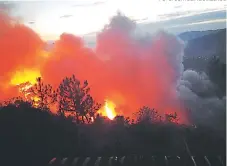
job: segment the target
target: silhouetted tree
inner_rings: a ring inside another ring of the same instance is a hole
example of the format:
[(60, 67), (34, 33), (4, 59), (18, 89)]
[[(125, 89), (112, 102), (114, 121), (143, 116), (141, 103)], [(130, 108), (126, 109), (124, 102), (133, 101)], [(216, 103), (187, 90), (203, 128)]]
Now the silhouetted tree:
[(33, 85), (29, 82), (24, 82), (26, 83), (22, 83), (17, 86), (19, 90), (20, 93), (24, 95), (22, 96), (23, 100), (30, 101), (32, 100), (29, 98), (30, 94), (29, 90), (32, 86)]
[(30, 98), (31, 98), (34, 105), (35, 106), (43, 110), (48, 110), (50, 106), (50, 105), (55, 103), (57, 98), (57, 94), (50, 84), (45, 85), (42, 81), (41, 77), (38, 77), (37, 79), (37, 83), (35, 85), (28, 89), (27, 93), (30, 93)]
[[(30, 103), (17, 100), (12, 100), (15, 104), (11, 104), (4, 106), (0, 109), (0, 129), (1, 133), (0, 144), (0, 160), (3, 165), (16, 165), (32, 166), (45, 165), (51, 158), (55, 157), (60, 158), (74, 156), (110, 155), (109, 156), (115, 155), (119, 156), (133, 154), (172, 155), (182, 155), (185, 150), (184, 144), (182, 138), (185, 138), (192, 154), (193, 155), (214, 155), (225, 154), (225, 135), (220, 134), (220, 132), (211, 128), (201, 126), (197, 126), (197, 128), (190, 128), (188, 132), (186, 127), (172, 123), (158, 123), (150, 125), (146, 123), (126, 126), (124, 124), (127, 119), (121, 116), (117, 116), (114, 121), (101, 123), (101, 125), (75, 125), (70, 118), (56, 116), (46, 111), (41, 111), (40, 109), (32, 107)], [(95, 118), (94, 122), (98, 122), (98, 118)], [(105, 120), (101, 116), (99, 120)], [(39, 156), (39, 160), (37, 162), (37, 156)], [(113, 124), (117, 121), (117, 125)]]
[(130, 120), (129, 117), (126, 117), (126, 118), (123, 116), (117, 115), (119, 116), (117, 116), (113, 119), (113, 123), (120, 126), (128, 126), (130, 124)]
[(168, 122), (175, 123), (179, 123), (179, 118), (176, 112), (173, 114), (174, 113), (169, 113), (165, 114), (165, 121)]
[(90, 88), (88, 87), (88, 83), (86, 80), (82, 85), (79, 80), (75, 78), (74, 74), (73, 76), (69, 78), (67, 77), (63, 80), (59, 87), (58, 91), (59, 95), (59, 111), (61, 114), (65, 112), (71, 113), (74, 114), (76, 119), (77, 123), (83, 122), (84, 123), (89, 123), (93, 120), (91, 118), (95, 116), (96, 111), (100, 109), (101, 105), (95, 102), (94, 100), (89, 93), (90, 92)]
[(104, 125), (112, 123), (111, 122), (111, 120), (110, 119), (106, 117), (101, 115), (102, 114), (96, 113), (98, 114), (95, 114), (93, 122), (95, 125)]
[[(34, 108), (31, 103), (19, 100), (15, 100), (14, 104), (10, 104), (5, 106), (1, 108), (0, 113), (0, 129), (1, 133), (0, 144), (0, 157), (1, 165), (14, 166), (12, 165), (35, 166), (44, 165), (54, 156), (64, 156), (70, 153), (74, 153), (77, 149), (78, 145), (77, 143), (78, 139), (77, 132), (77, 126), (69, 120), (60, 118), (46, 111), (42, 111), (38, 108)], [(37, 156), (40, 158), (37, 161)]]
[(155, 109), (152, 109), (148, 107), (144, 106), (142, 108), (141, 107), (137, 113), (135, 113), (137, 119), (136, 120), (137, 123), (154, 123), (162, 121), (162, 118)]
[(19, 96), (20, 97), (14, 97), (4, 101), (0, 103), (1, 108), (2, 107), (10, 105), (12, 105), (16, 106), (21, 103), (25, 101), (24, 100), (23, 98)]

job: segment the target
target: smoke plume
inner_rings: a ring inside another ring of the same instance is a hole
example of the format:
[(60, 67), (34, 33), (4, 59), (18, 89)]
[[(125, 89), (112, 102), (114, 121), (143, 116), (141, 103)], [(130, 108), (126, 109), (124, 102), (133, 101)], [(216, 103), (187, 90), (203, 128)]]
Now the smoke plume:
[[(81, 80), (88, 80), (93, 97), (99, 102), (103, 104), (104, 100), (111, 100), (116, 106), (117, 113), (127, 116), (131, 116), (139, 107), (146, 106), (157, 109), (160, 114), (177, 112), (183, 122), (187, 121), (185, 110), (186, 107), (190, 107), (196, 114), (200, 111), (200, 107), (208, 103), (213, 107), (207, 106), (211, 109), (216, 109), (216, 107), (222, 107), (222, 102), (207, 91), (213, 86), (208, 77), (204, 74), (200, 74), (194, 71), (184, 71), (183, 64), (183, 57), (184, 45), (182, 41), (167, 32), (161, 31), (150, 37), (142, 37), (135, 33), (136, 23), (121, 14), (119, 14), (111, 19), (109, 24), (97, 35), (96, 46), (94, 50), (87, 48), (81, 38), (71, 34), (63, 33), (55, 43), (54, 48), (47, 52), (43, 51), (44, 47), (43, 42), (35, 32), (23, 25), (12, 21), (4, 15), (0, 15), (0, 35), (1, 77), (1, 90), (4, 91), (5, 85), (10, 85), (16, 72), (26, 72), (26, 69), (32, 71), (34, 76), (41, 75), (44, 81), (51, 84), (56, 88), (64, 77), (74, 75)], [(211, 96), (205, 99), (198, 94)], [(29, 78), (24, 82), (33, 80), (33, 78)]]
[[(24, 77), (24, 70), (27, 69), (34, 70), (32, 69), (38, 68), (39, 52), (43, 48), (44, 43), (36, 33), (22, 24), (11, 18), (5, 13), (1, 12), (0, 15), (0, 53), (1, 59), (0, 64), (1, 68), (0, 73), (0, 78), (1, 92), (0, 97), (6, 97), (10, 96), (15, 93), (16, 93), (15, 89), (9, 85), (16, 84), (13, 80), (14, 75), (18, 74)], [(18, 83), (23, 83), (19, 81)]]
[(226, 101), (225, 97), (220, 99), (215, 93), (215, 86), (209, 79), (209, 78), (204, 72), (200, 73), (191, 70), (187, 70), (185, 71), (184, 71), (179, 85), (178, 88), (180, 98), (185, 105), (190, 111), (190, 117), (191, 121), (197, 124), (201, 124), (211, 126), (216, 128), (214, 129), (225, 130), (225, 129), (221, 128), (226, 126), (222, 124), (225, 123), (226, 114), (225, 116)]
[(87, 79), (91, 87), (94, 98), (98, 101), (103, 101), (106, 99), (113, 101), (117, 107), (117, 113), (129, 116), (140, 107), (144, 105), (157, 109), (161, 114), (176, 112), (182, 115), (183, 120), (183, 109), (177, 97), (176, 88), (177, 82), (181, 68), (178, 62), (183, 50), (183, 45), (172, 35), (162, 32), (154, 36), (153, 40), (145, 44), (141, 43), (134, 34), (136, 24), (123, 15), (116, 15), (111, 21), (97, 36), (97, 45), (95, 51), (85, 47), (83, 41), (79, 38), (70, 34), (62, 34), (49, 56), (48, 60), (45, 64), (41, 71), (44, 80), (53, 85), (58, 85), (61, 79), (74, 73), (80, 80)]

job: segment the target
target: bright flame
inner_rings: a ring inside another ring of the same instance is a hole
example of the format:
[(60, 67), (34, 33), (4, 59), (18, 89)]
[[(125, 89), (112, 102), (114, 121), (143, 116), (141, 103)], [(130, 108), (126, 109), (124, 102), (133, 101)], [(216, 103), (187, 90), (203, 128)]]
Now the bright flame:
[(32, 83), (31, 85), (28, 81), (28, 83), (23, 84), (25, 85), (20, 84), (19, 91), (22, 92), (26, 91), (30, 88), (32, 87)]
[(32, 84), (32, 85), (36, 83), (36, 79), (41, 76), (40, 72), (38, 70), (34, 70), (26, 69), (23, 71), (17, 71), (13, 76), (10, 82), (11, 82), (12, 85), (19, 85), (23, 83), (28, 82)]
[(32, 99), (34, 103), (33, 102), (34, 107), (38, 107), (38, 101), (40, 100), (39, 97), (35, 96), (30, 98)]
[(29, 99), (34, 100), (35, 104), (39, 99), (39, 98), (35, 96), (31, 96), (30, 97), (31, 93), (27, 91), (37, 82), (36, 79), (41, 76), (40, 72), (37, 70), (33, 69), (26, 69), (22, 71), (17, 71), (12, 77), (12, 78), (10, 82), (13, 85), (17, 85), (20, 93), (24, 94), (25, 99), (27, 100)]
[(27, 83), (23, 83), (19, 85), (19, 89), (18, 87), (20, 93), (24, 94), (25, 99), (28, 99), (28, 97), (30, 94), (31, 93), (27, 91), (32, 87), (32, 84), (28, 82)]
[(21, 83), (23, 84), (18, 85), (19, 92), (23, 94), (25, 99), (31, 101), (33, 101), (33, 105), (34, 107), (38, 107), (38, 103), (40, 99), (38, 96), (33, 96), (29, 90), (33, 85), (31, 83), (27, 82), (25, 83)]
[(106, 116), (111, 120), (113, 120), (114, 119), (116, 115), (115, 108), (115, 104), (113, 102), (106, 100), (104, 108), (105, 110)]
[(33, 85), (29, 82), (25, 82), (27, 83), (23, 83), (19, 85), (18, 84), (18, 89), (21, 94), (23, 94), (25, 99), (28, 100), (34, 100), (32, 101), (36, 102), (38, 101), (38, 97), (34, 96), (31, 96), (31, 92), (29, 92), (29, 90)]
[(115, 110), (116, 106), (113, 102), (109, 100), (105, 100), (105, 105), (97, 112), (99, 113), (103, 116), (105, 116), (109, 118), (111, 120), (113, 120), (115, 118), (116, 114)]

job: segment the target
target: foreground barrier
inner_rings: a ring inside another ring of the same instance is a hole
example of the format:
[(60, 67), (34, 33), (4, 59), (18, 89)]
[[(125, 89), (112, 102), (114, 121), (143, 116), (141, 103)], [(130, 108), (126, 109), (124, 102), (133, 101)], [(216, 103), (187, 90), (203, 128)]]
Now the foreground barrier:
[(224, 157), (218, 156), (192, 156), (188, 157), (172, 156), (146, 156), (132, 155), (130, 156), (124, 156), (118, 157), (114, 156), (110, 157), (86, 157), (64, 158), (54, 158), (50, 161), (48, 165), (51, 166), (224, 166), (226, 165), (225, 160), (225, 155)]

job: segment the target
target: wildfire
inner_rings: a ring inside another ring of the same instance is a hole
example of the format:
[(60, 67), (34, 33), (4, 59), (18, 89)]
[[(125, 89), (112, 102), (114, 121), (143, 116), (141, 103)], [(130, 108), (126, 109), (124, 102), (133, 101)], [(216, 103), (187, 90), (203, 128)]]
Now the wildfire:
[(26, 69), (22, 71), (17, 71), (13, 76), (11, 80), (11, 84), (14, 85), (18, 85), (28, 82), (32, 85), (36, 83), (36, 78), (40, 77), (41, 73), (40, 75), (40, 72), (37, 70)]
[(37, 70), (25, 69), (27, 70), (21, 71), (17, 71), (13, 76), (10, 82), (12, 86), (13, 85), (19, 86), (18, 87), (18, 89), (20, 93), (24, 94), (25, 99), (27, 99), (29, 98), (35, 101), (36, 103), (39, 100), (38, 97), (34, 96), (30, 96), (30, 92), (27, 91), (36, 83), (36, 78), (41, 76), (39, 75), (41, 75), (39, 71)]
[(115, 108), (116, 107), (114, 103), (112, 101), (106, 100), (105, 103), (104, 107), (104, 111), (103, 114), (109, 118), (111, 120), (113, 120), (114, 119), (116, 115)]
[(30, 94), (31, 93), (27, 91), (32, 87), (32, 84), (30, 82), (26, 82), (26, 83), (19, 84), (18, 87), (20, 93), (24, 94), (25, 99), (28, 99), (28, 97)]
[[(31, 96), (29, 91), (28, 90), (37, 82), (35, 78), (40, 77), (41, 73), (37, 70), (26, 69), (22, 71), (18, 71), (13, 75), (11, 80), (10, 81), (11, 85), (18, 86), (18, 89), (20, 93), (24, 94), (25, 99), (30, 99), (34, 101), (34, 105), (35, 107), (38, 100), (39, 102), (39, 98), (36, 96)], [(113, 120), (114, 119), (116, 115), (116, 110), (115, 112), (116, 105), (111, 101), (106, 99), (105, 104), (100, 110), (100, 111), (98, 112), (107, 117), (111, 120)]]
[[(12, 86), (13, 85), (19, 86), (18, 87), (18, 89), (20, 93), (24, 94), (25, 99), (30, 99), (34, 101), (34, 106), (36, 106), (36, 104), (39, 100), (40, 99), (36, 96), (30, 96), (30, 92), (28, 90), (37, 82), (36, 79), (38, 76), (39, 78), (41, 74), (40, 73), (38, 70), (31, 70), (27, 69), (23, 71), (17, 71), (13, 76), (10, 82)], [(111, 120), (113, 120), (114, 119), (116, 115), (116, 110), (115, 112), (116, 105), (111, 101), (106, 99), (105, 104), (100, 110), (100, 111), (98, 112), (107, 117)]]
[(33, 102), (33, 104), (35, 107), (38, 106), (37, 102), (39, 101), (39, 97), (35, 96), (32, 96), (30, 91), (29, 93), (29, 89), (33, 86), (30, 82), (25, 82), (27, 83), (23, 83), (19, 85), (18, 84), (18, 89), (21, 94), (23, 94), (25, 99), (28, 100), (32, 100)]

